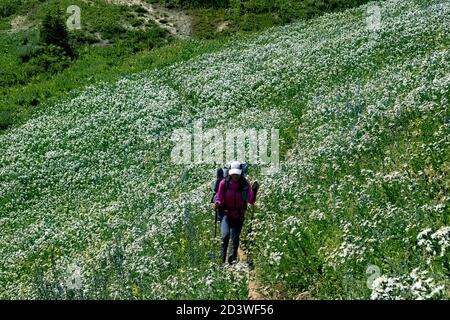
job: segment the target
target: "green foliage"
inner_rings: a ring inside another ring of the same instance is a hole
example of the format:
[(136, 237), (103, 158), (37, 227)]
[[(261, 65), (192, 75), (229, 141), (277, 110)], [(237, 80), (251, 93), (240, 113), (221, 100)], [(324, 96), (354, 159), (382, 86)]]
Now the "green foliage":
[(229, 0), (147, 0), (148, 3), (159, 3), (164, 5), (169, 8), (223, 8), (229, 6)]
[[(68, 67), (75, 56), (75, 51), (72, 46), (73, 40), (69, 35), (65, 25), (61, 11), (58, 9), (47, 9), (45, 16), (37, 32), (33, 30), (29, 32), (25, 33), (21, 41), (21, 46), (18, 46), (17, 53), (18, 60), (21, 64), (21, 68), (14, 74), (15, 82), (22, 84), (27, 82), (40, 74), (46, 74), (50, 76)], [(34, 105), (38, 104), (33, 100)]]
[(40, 36), (42, 43), (48, 46), (51, 45), (57, 46), (63, 49), (68, 56), (73, 56), (73, 51), (70, 45), (69, 34), (67, 28), (65, 24), (61, 10), (59, 8), (52, 12), (53, 11), (48, 10), (42, 22), (40, 29)]
[(71, 61), (69, 57), (67, 57), (64, 49), (56, 45), (50, 44), (38, 52), (40, 53), (30, 59), (28, 66), (33, 70), (30, 74), (31, 77), (33, 74), (42, 73), (48, 72), (49, 74), (53, 74), (61, 71), (69, 66)]
[(0, 4), (0, 17), (8, 17), (16, 13), (20, 7), (21, 5), (21, 1), (19, 0), (2, 0), (2, 1)]
[[(220, 5), (213, 5), (208, 1), (204, 1), (194, 2), (183, 6), (193, 8), (193, 12), (195, 19), (195, 25), (194, 34), (196, 37), (209, 39), (241, 31), (247, 32), (258, 31), (274, 26), (289, 23), (298, 19), (310, 19), (314, 17), (328, 12), (332, 12), (360, 5), (369, 1), (367, 0), (326, 0), (322, 1), (314, 0), (298, 1), (277, 0), (279, 1), (263, 0), (232, 0), (225, 1)], [(227, 20), (228, 26), (223, 32), (218, 32), (218, 25)]]
[(222, 9), (214, 9), (209, 8), (205, 9), (197, 9), (194, 21), (194, 33), (195, 37), (205, 39), (211, 39), (221, 36), (217, 31), (217, 27), (219, 24), (227, 19), (227, 12)]
[(43, 48), (39, 37), (39, 33), (37, 32), (31, 32), (27, 34), (23, 37), (22, 44), (23, 45), (18, 48), (18, 57), (21, 63), (25, 63), (29, 62), (31, 58), (37, 55), (39, 51)]
[(79, 30), (74, 30), (70, 32), (70, 41), (72, 42), (72, 46), (76, 48), (79, 48), (84, 45), (91, 45), (97, 43), (99, 39), (96, 36), (84, 29), (77, 29)]
[(13, 115), (13, 111), (9, 109), (0, 109), (0, 130), (4, 130), (14, 123)]

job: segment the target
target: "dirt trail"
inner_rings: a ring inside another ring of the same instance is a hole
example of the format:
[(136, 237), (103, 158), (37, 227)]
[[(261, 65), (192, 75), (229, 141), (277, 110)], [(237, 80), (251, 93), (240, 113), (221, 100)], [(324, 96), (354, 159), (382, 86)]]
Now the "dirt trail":
[[(250, 270), (247, 266), (246, 270), (248, 282), (249, 296), (248, 298), (251, 300), (263, 300), (267, 298), (262, 294), (260, 293), (260, 289), (256, 280), (256, 275), (254, 270)], [(241, 247), (240, 247), (238, 251), (238, 259), (239, 263), (247, 263), (248, 259), (246, 251)]]
[[(257, 277), (255, 271), (248, 268), (247, 264), (248, 258), (246, 250), (240, 247), (238, 253), (238, 263), (246, 265), (245, 269), (247, 274), (249, 294), (249, 300), (256, 300), (279, 299), (285, 299), (282, 293), (282, 290), (275, 290), (275, 295), (270, 297), (266, 294), (264, 294), (264, 290), (257, 281)], [(314, 300), (313, 296), (311, 296), (310, 292), (306, 291), (299, 294), (292, 299), (297, 300)]]
[(183, 11), (174, 9), (169, 9), (161, 5), (155, 4), (150, 4), (143, 0), (108, 0), (109, 3), (120, 5), (138, 5), (144, 8), (147, 12), (144, 17), (145, 17), (146, 21), (152, 20), (173, 35), (180, 38), (188, 38), (192, 36), (193, 30), (193, 17), (192, 17)]

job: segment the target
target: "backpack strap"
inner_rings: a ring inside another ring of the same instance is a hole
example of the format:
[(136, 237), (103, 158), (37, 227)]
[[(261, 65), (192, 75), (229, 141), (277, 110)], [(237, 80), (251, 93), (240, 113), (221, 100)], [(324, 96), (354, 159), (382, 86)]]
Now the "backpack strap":
[(227, 176), (224, 180), (225, 180), (224, 189), (225, 194), (229, 187), (229, 183), (231, 179), (231, 176)]

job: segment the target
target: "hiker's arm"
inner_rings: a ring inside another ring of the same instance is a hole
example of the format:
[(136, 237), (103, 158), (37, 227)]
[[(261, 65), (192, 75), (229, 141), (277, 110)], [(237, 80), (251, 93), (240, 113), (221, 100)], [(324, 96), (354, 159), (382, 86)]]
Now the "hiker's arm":
[(255, 181), (252, 186), (249, 186), (249, 198), (248, 196), (249, 202), (252, 206), (253, 205), (255, 204), (258, 190), (259, 189), (259, 185), (257, 181)]
[(255, 193), (254, 193), (252, 188), (249, 184), (248, 195), (248, 203), (252, 205), (254, 205), (256, 200)]
[(219, 185), (218, 191), (216, 195), (215, 204), (216, 207), (219, 207), (223, 205), (224, 201), (224, 181), (223, 179)]

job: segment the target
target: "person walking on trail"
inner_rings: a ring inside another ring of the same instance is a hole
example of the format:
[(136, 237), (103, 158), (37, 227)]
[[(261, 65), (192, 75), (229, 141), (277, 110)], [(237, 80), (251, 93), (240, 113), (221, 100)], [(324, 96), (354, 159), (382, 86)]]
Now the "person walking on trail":
[(222, 262), (225, 263), (228, 245), (231, 237), (232, 246), (231, 253), (228, 258), (228, 263), (232, 264), (237, 258), (240, 236), (244, 220), (244, 215), (248, 204), (254, 205), (256, 199), (256, 195), (249, 183), (242, 173), (242, 166), (240, 162), (234, 160), (231, 164), (227, 177), (220, 182), (217, 194), (215, 200), (215, 208), (222, 211), (223, 217), (221, 223), (221, 253)]

